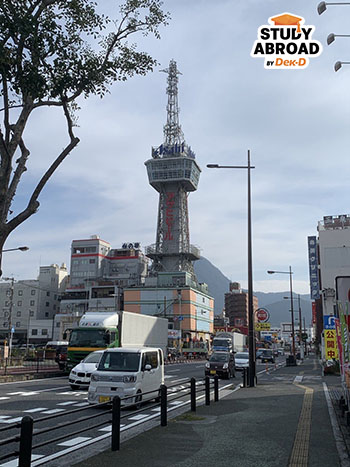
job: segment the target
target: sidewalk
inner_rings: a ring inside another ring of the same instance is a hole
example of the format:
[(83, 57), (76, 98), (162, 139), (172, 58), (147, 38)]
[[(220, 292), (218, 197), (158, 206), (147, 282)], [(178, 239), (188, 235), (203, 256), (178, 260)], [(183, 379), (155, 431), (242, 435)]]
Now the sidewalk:
[[(216, 467), (280, 467), (289, 466), (330, 467), (350, 465), (347, 459), (340, 461), (334, 437), (322, 381), (327, 382), (327, 377), (322, 378), (320, 368), (315, 357), (310, 357), (297, 367), (284, 367), (267, 375), (259, 375), (258, 386), (254, 388), (243, 388), (210, 405), (197, 407), (197, 413), (188, 412), (168, 421), (168, 426), (154, 428), (122, 443), (119, 452), (104, 451), (75, 465), (79, 467), (118, 465), (125, 467), (192, 467), (212, 465)], [(332, 377), (332, 387), (337, 386), (337, 380)]]

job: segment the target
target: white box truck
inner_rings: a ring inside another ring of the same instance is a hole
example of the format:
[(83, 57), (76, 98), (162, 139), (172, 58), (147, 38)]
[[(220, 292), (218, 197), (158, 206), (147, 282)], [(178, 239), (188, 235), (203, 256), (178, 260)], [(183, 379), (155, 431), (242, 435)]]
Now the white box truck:
[(161, 348), (165, 355), (168, 339), (168, 319), (123, 311), (118, 312), (88, 312), (83, 315), (77, 328), (72, 329), (70, 333), (68, 349), (68, 368), (72, 368), (90, 353), (97, 350), (116, 347), (154, 347)]
[(212, 351), (220, 351), (237, 352), (241, 352), (247, 349), (247, 336), (243, 334), (236, 332), (218, 332), (215, 336), (212, 343)]

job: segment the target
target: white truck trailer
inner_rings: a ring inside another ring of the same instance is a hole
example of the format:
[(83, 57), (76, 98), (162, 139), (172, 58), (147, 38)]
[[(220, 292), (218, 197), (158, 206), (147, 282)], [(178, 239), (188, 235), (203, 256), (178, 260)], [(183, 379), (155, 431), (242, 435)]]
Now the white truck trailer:
[(213, 339), (212, 348), (213, 351), (218, 351), (241, 352), (247, 349), (247, 336), (243, 334), (236, 332), (218, 332)]
[(131, 312), (122, 311), (118, 312), (88, 312), (83, 315), (77, 328), (71, 330), (69, 339), (68, 352), (68, 369), (79, 363), (89, 353), (97, 350), (101, 350), (112, 347), (158, 347), (162, 349), (165, 356), (168, 339), (168, 320), (163, 318), (155, 317)]

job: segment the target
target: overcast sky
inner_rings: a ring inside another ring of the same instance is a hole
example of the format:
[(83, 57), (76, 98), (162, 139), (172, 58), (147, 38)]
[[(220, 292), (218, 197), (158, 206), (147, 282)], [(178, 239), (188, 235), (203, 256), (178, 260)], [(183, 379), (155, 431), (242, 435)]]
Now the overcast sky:
[[(350, 6), (330, 6), (322, 16), (317, 13), (317, 0), (166, 0), (163, 7), (171, 13), (170, 25), (161, 29), (161, 39), (137, 37), (140, 49), (147, 49), (161, 64), (153, 73), (116, 84), (104, 99), (94, 98), (82, 101), (77, 134), (82, 141), (59, 169), (41, 195), (39, 211), (15, 231), (7, 241), (6, 248), (29, 245), (29, 252), (6, 252), (3, 257), (3, 276), (12, 275), (17, 279), (35, 278), (40, 265), (69, 263), (71, 241), (97, 234), (117, 249), (124, 242), (140, 241), (143, 246), (155, 243), (158, 194), (149, 184), (144, 162), (150, 158), (151, 148), (163, 142), (163, 126), (166, 120), (166, 75), (158, 72), (175, 59), (182, 74), (179, 81), (180, 120), (187, 144), (191, 145), (202, 171), (198, 190), (189, 196), (191, 243), (200, 247), (202, 253), (230, 279), (247, 287), (247, 171), (206, 169), (206, 164), (245, 165), (249, 148), (255, 168), (252, 175), (253, 253), (254, 290), (267, 292), (288, 290), (288, 275), (267, 276), (266, 269), (286, 271), (291, 264), (294, 274), (294, 288), (297, 293), (309, 293), (307, 235), (316, 235), (317, 223), (325, 215), (349, 214), (349, 147), (350, 65), (334, 73), (333, 65), (336, 60), (350, 61), (349, 39), (339, 37), (330, 47), (325, 43), (328, 33), (349, 34)], [(314, 38), (322, 42), (324, 50), (320, 57), (312, 58), (306, 70), (265, 70), (263, 58), (251, 58), (250, 53), (259, 26), (267, 23), (268, 18), (286, 12), (305, 17), (305, 25), (315, 25)], [(24, 137), (31, 152), (29, 168), (19, 188), (15, 209), (23, 206), (42, 172), (67, 141), (64, 119), (56, 108), (35, 112)], [(98, 1), (111, 7), (111, 1)]]

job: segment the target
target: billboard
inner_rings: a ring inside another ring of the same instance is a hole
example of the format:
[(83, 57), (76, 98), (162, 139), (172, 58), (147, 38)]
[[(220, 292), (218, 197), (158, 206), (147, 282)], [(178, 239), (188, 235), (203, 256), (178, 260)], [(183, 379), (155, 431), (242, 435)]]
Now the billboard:
[(318, 260), (317, 243), (316, 236), (308, 236), (308, 248), (309, 268), (310, 290), (310, 296), (312, 300), (319, 299), (320, 297), (320, 288), (318, 270)]

